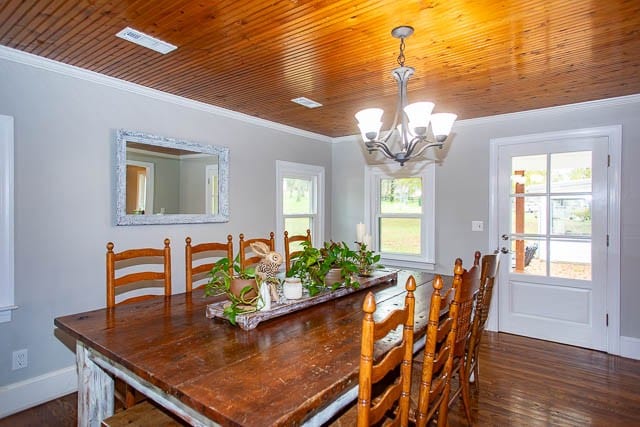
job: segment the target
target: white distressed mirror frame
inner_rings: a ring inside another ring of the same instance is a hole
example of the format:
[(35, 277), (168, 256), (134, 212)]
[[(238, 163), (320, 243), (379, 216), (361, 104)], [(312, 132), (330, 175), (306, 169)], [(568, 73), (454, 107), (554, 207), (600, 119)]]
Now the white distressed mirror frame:
[[(116, 148), (116, 225), (174, 224), (197, 223), (229, 222), (229, 148), (220, 146), (199, 144), (195, 142), (160, 136), (134, 131), (119, 129), (117, 133)], [(218, 193), (219, 197), (218, 206), (218, 213), (214, 215), (206, 214), (174, 214), (152, 215), (126, 215), (126, 142), (134, 142), (151, 145), (185, 150), (218, 156)]]

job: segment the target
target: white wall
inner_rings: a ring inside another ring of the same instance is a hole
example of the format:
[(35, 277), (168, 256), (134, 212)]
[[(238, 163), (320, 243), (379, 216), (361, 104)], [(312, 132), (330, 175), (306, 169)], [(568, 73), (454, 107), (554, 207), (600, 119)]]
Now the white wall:
[[(31, 379), (71, 366), (75, 356), (54, 334), (54, 317), (105, 307), (105, 244), (112, 240), (118, 249), (148, 246), (161, 247), (165, 236), (172, 241), (173, 290), (178, 293), (184, 289), (184, 238), (189, 235), (196, 241), (225, 241), (227, 233), (233, 234), (235, 242), (241, 232), (250, 237), (267, 235), (275, 229), (275, 160), (285, 160), (324, 166), (327, 174), (327, 188), (330, 188), (331, 146), (327, 141), (301, 132), (288, 132), (234, 119), (206, 111), (131, 92), (5, 59), (0, 59), (0, 113), (15, 117), (15, 291), (17, 308), (11, 322), (0, 324), (0, 402), (9, 394), (7, 386)], [(230, 147), (230, 222), (217, 224), (114, 226), (114, 187), (115, 133), (118, 127), (209, 144), (224, 145)], [(29, 368), (11, 372), (11, 351), (23, 348), (29, 350)], [(330, 230), (330, 217), (328, 213), (324, 229)]]
[[(640, 262), (640, 192), (637, 187), (640, 182), (640, 171), (636, 166), (640, 160), (640, 97), (635, 96), (613, 100), (458, 122), (453, 128), (454, 136), (443, 150), (447, 151), (445, 161), (436, 168), (436, 271), (450, 275), (455, 258), (462, 257), (466, 263), (471, 263), (474, 250), (479, 249), (484, 253), (495, 248), (488, 248), (489, 200), (489, 141), (493, 138), (598, 126), (623, 124), (621, 200), (621, 336), (640, 338), (640, 312), (637, 308), (640, 294), (635, 268)], [(360, 140), (355, 138), (342, 138), (333, 146), (332, 239), (352, 241), (355, 233), (355, 224), (363, 219), (364, 177), (363, 167), (370, 160), (361, 148)], [(471, 220), (484, 220), (485, 232), (471, 232)], [(640, 355), (640, 345), (634, 342), (635, 352)]]

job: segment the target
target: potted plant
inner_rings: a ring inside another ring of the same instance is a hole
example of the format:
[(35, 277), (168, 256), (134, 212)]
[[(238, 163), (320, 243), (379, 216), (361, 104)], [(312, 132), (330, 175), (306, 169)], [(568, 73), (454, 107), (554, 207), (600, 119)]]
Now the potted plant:
[(384, 267), (378, 263), (380, 259), (380, 254), (374, 254), (374, 252), (368, 249), (366, 244), (361, 242), (356, 242), (358, 246), (358, 251), (357, 249), (356, 256), (359, 276), (364, 277), (371, 276), (373, 270)]
[(258, 293), (258, 287), (255, 279), (254, 268), (241, 269), (239, 263), (239, 259), (237, 256), (233, 263), (234, 276), (229, 274), (230, 259), (226, 258), (222, 258), (214, 265), (209, 274), (210, 278), (209, 282), (205, 286), (205, 296), (224, 294), (229, 300), (229, 304), (224, 307), (224, 314), (231, 323), (235, 325), (237, 315), (243, 313), (248, 313), (257, 311), (258, 303), (260, 297)]
[[(328, 289), (334, 290), (343, 285), (350, 287), (357, 288), (360, 284), (351, 277), (359, 271), (355, 261), (356, 253), (349, 248), (346, 243), (326, 242), (322, 248), (314, 248), (309, 241), (301, 242), (302, 250), (299, 254), (293, 257), (293, 262), (287, 276), (300, 278), (304, 287), (308, 290), (310, 297)], [(332, 279), (327, 280), (327, 276), (332, 269), (339, 271), (339, 275)]]

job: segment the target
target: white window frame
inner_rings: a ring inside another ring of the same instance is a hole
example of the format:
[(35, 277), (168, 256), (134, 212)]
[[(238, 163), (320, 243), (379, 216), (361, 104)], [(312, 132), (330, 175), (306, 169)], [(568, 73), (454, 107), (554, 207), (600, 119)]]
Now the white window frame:
[(392, 178), (421, 177), (422, 181), (422, 205), (423, 209), (421, 217), (421, 253), (416, 255), (381, 253), (381, 263), (401, 267), (429, 270), (435, 270), (435, 164), (423, 162), (412, 162), (404, 166), (388, 164), (366, 166), (365, 171), (365, 224), (369, 233), (372, 237), (373, 250), (379, 251), (379, 234), (377, 225), (379, 216), (379, 191), (381, 179)]
[(0, 323), (12, 321), (12, 310), (16, 309), (15, 303), (14, 260), (14, 130), (13, 117), (0, 115), (0, 184), (1, 188), (0, 195), (0, 310)]
[(313, 181), (313, 185), (314, 201), (313, 199), (314, 214), (312, 214), (312, 245), (317, 248), (323, 243), (324, 237), (325, 197), (325, 172), (324, 167), (320, 166), (277, 160), (276, 163), (276, 248), (280, 253), (284, 253), (284, 221), (285, 217), (283, 211), (283, 182), (284, 178), (297, 178)]

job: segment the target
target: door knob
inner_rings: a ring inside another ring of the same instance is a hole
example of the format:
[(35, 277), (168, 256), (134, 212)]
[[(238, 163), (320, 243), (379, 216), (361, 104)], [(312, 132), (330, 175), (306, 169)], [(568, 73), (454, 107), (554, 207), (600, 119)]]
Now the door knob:
[(509, 236), (507, 234), (503, 234), (501, 237), (501, 239), (505, 241), (509, 240)]
[(510, 252), (506, 247), (502, 247), (500, 250), (501, 253), (506, 254)]

